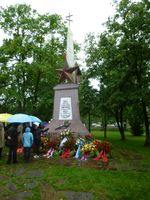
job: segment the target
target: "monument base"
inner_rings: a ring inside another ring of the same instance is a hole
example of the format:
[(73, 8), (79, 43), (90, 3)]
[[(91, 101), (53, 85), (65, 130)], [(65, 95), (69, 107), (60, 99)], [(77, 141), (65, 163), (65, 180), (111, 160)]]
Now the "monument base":
[[(60, 84), (54, 87), (55, 94), (54, 97), (54, 101), (53, 118), (50, 122), (48, 126), (45, 128), (48, 128), (50, 133), (58, 133), (62, 131), (62, 129), (66, 128), (71, 129), (74, 134), (79, 135), (84, 135), (90, 132), (88, 130), (85, 126), (81, 121), (80, 118), (79, 109), (78, 90), (78, 85), (74, 83), (63, 83), (65, 84)], [(67, 125), (65, 124), (67, 121)]]

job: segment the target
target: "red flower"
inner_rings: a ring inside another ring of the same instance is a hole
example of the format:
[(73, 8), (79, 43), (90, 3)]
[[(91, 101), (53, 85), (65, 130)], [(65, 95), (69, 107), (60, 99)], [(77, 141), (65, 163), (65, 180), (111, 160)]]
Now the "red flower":
[(95, 140), (92, 142), (95, 144), (98, 151), (105, 150), (103, 151), (109, 152), (112, 148), (112, 144), (111, 143), (107, 141)]
[(49, 148), (51, 148), (58, 149), (59, 147), (60, 142), (60, 138), (58, 137), (51, 137), (49, 141)]
[(69, 139), (65, 142), (63, 147), (66, 148), (71, 149), (69, 150), (73, 150), (75, 146), (76, 140), (75, 141), (74, 137), (70, 137), (72, 138), (67, 138)]

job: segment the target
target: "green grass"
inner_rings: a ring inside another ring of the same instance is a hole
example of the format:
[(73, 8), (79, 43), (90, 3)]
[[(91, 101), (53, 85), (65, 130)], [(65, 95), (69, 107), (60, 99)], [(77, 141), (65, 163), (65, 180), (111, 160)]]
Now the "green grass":
[[(23, 163), (22, 155), (19, 155), (19, 164), (15, 165), (5, 165), (6, 158), (0, 161), (0, 200), (1, 200), (14, 195), (19, 192), (31, 190), (32, 195), (23, 199), (44, 200), (48, 199), (53, 200), (63, 200), (67, 199), (63, 196), (63, 191), (90, 192), (93, 194), (95, 200), (145, 200), (150, 199), (150, 195), (149, 191), (150, 185), (150, 148), (144, 147), (144, 136), (137, 137), (133, 136), (128, 132), (126, 132), (126, 141), (120, 141), (120, 134), (116, 131), (109, 131), (107, 134), (107, 138), (113, 145), (112, 153), (109, 158), (109, 162), (108, 166), (103, 165), (101, 161), (93, 161), (91, 159), (82, 163), (78, 162), (73, 158), (71, 159), (62, 160), (59, 158), (32, 160), (32, 162), (28, 164)], [(103, 132), (97, 131), (93, 131), (96, 137), (96, 138), (103, 139)], [(8, 189), (8, 185), (11, 181), (18, 188), (12, 191)], [(35, 171), (39, 171), (40, 176), (34, 176), (30, 175)], [(34, 185), (31, 187), (26, 187), (32, 184)], [(93, 162), (98, 163), (93, 166)]]

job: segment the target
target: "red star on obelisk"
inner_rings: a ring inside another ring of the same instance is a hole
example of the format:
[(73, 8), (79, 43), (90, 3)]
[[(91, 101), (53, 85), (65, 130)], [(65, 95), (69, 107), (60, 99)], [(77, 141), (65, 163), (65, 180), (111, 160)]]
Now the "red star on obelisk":
[(60, 80), (60, 83), (67, 81), (70, 82), (74, 82), (74, 79), (72, 73), (78, 69), (78, 66), (72, 67), (71, 68), (69, 67), (68, 66), (67, 60), (65, 55), (65, 63), (63, 68), (61, 69), (57, 69), (58, 73), (60, 77), (59, 82)]
[(64, 82), (68, 82), (77, 83), (79, 79), (79, 77), (81, 74), (81, 72), (77, 64), (75, 63), (74, 62), (74, 53), (73, 42), (72, 33), (70, 29), (70, 21), (73, 21), (69, 18), (73, 15), (68, 14), (70, 15), (66, 17), (68, 18), (67, 19), (69, 23), (67, 38), (67, 53), (65, 55), (65, 60), (64, 67), (61, 69), (57, 69), (58, 73), (60, 77), (59, 81), (60, 83)]

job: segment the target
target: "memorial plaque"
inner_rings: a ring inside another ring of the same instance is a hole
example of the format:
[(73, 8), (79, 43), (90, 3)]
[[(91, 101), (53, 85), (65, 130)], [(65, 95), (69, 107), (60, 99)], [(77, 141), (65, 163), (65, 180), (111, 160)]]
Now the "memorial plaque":
[(71, 98), (69, 97), (64, 97), (66, 98), (61, 98), (60, 101), (59, 117), (59, 120), (72, 120), (72, 111)]

